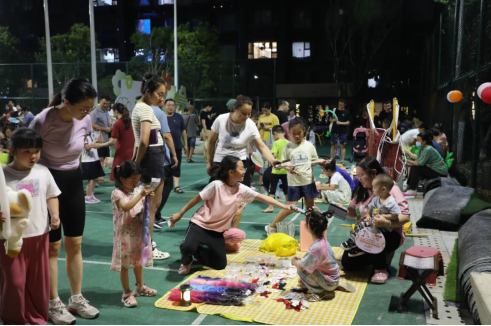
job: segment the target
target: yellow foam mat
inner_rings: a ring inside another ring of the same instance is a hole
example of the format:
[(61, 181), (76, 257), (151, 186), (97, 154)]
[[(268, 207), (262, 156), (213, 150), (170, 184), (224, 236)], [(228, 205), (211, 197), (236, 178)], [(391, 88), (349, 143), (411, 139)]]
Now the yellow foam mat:
[[(367, 271), (357, 273), (350, 273), (347, 278), (342, 272), (341, 281), (351, 283), (356, 289), (355, 293), (336, 291), (333, 300), (310, 303), (310, 308), (299, 312), (292, 310), (286, 310), (284, 304), (273, 299), (283, 296), (293, 287), (297, 286), (298, 276), (287, 281), (286, 291), (276, 293), (272, 293), (269, 298), (259, 297), (260, 305), (232, 306), (224, 306), (204, 304), (193, 304), (188, 307), (180, 307), (177, 302), (167, 301), (170, 291), (154, 304), (158, 308), (187, 311), (197, 309), (198, 313), (203, 314), (217, 315), (234, 320), (263, 323), (264, 324), (289, 325), (293, 324), (300, 325), (351, 325), (367, 285), (368, 277)], [(228, 263), (245, 263), (245, 258), (263, 254), (258, 250), (263, 240), (244, 240), (239, 253), (227, 255)], [(224, 277), (224, 272), (208, 269), (195, 273), (181, 283), (185, 283), (199, 275), (210, 277)], [(333, 250), (338, 260), (341, 256), (344, 250), (334, 246)], [(297, 252), (297, 256), (302, 256), (306, 253)]]

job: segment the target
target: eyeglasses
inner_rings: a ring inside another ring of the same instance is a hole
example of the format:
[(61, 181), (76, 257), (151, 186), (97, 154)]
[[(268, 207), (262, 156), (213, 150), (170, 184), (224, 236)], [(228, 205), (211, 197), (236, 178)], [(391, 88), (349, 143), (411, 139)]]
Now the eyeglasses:
[(161, 93), (157, 93), (158, 97), (161, 99), (165, 99), (166, 95), (167, 94)]

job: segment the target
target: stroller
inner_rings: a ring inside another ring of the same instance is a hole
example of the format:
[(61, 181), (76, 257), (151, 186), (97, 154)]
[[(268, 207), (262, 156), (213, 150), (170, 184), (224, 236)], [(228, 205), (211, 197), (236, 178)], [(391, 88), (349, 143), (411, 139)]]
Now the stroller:
[(354, 138), (352, 150), (352, 154), (351, 161), (352, 163), (367, 156), (368, 150), (369, 131), (365, 128), (360, 128), (355, 129), (353, 134)]

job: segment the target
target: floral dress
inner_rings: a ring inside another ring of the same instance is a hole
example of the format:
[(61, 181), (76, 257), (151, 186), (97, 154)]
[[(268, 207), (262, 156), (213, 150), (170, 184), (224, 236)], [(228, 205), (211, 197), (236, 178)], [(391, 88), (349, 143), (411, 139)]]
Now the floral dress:
[[(125, 212), (115, 204), (119, 199), (123, 199), (127, 202), (139, 194), (143, 188), (137, 187), (132, 192), (124, 190), (118, 188), (112, 192), (111, 199), (113, 206), (113, 222), (114, 226), (112, 264), (109, 270), (120, 272), (122, 268), (127, 269), (138, 267), (142, 267), (142, 251), (144, 247), (143, 242), (143, 217), (144, 199), (142, 198), (129, 212)], [(145, 267), (149, 267), (153, 266), (153, 260), (150, 254)]]

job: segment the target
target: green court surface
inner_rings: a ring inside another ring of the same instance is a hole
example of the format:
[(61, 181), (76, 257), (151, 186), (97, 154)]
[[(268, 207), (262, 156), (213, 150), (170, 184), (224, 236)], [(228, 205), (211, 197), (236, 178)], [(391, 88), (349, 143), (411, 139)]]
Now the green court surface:
[[(171, 256), (168, 260), (154, 262), (154, 268), (144, 270), (144, 282), (149, 286), (158, 290), (157, 298), (138, 298), (138, 307), (131, 309), (125, 308), (121, 302), (122, 291), (118, 273), (110, 271), (113, 243), (113, 235), (112, 208), (109, 196), (114, 189), (113, 183), (106, 183), (95, 189), (95, 195), (102, 203), (86, 205), (87, 214), (83, 245), (84, 272), (83, 295), (100, 310), (100, 317), (94, 320), (77, 319), (77, 324), (200, 324), (206, 325), (225, 324), (250, 324), (231, 320), (215, 316), (206, 316), (193, 312), (181, 312), (154, 308), (155, 301), (185, 278), (177, 273), (180, 264), (179, 244), (183, 240), (188, 220), (198, 207), (188, 212), (175, 228), (169, 229), (165, 223), (162, 230), (154, 232), (154, 239), (157, 243), (159, 250), (169, 252)], [(423, 301), (419, 293), (413, 296), (409, 305), (410, 312), (403, 313), (389, 312), (389, 306), (393, 295), (397, 296), (410, 287), (410, 282), (396, 279), (400, 253), (413, 244), (413, 239), (407, 238), (403, 247), (398, 250), (392, 263), (391, 277), (386, 285), (369, 284), (352, 324), (426, 324)], [(167, 216), (178, 211), (207, 184), (209, 178), (206, 173), (203, 158), (197, 156), (193, 164), (183, 163), (180, 185), (185, 194), (172, 193), (161, 215)], [(248, 239), (266, 239), (264, 226), (274, 218), (274, 214), (264, 214), (260, 212), (267, 205), (254, 201), (245, 210), (239, 227), (245, 231)], [(340, 224), (353, 222), (334, 219), (328, 231), (328, 240), (332, 246), (337, 246), (349, 237), (349, 228), (340, 226)], [(59, 284), (60, 298), (66, 303), (70, 295), (68, 281), (65, 271), (65, 255), (62, 251), (59, 262)], [(318, 148), (320, 156), (328, 154), (329, 147)], [(201, 266), (193, 265), (192, 272), (197, 271)], [(316, 204), (322, 209), (328, 208), (323, 204)], [(134, 277), (130, 271), (130, 282), (134, 282)], [(320, 169), (315, 167), (316, 175), (320, 175)], [(296, 220), (295, 225), (299, 225), (300, 220)]]

